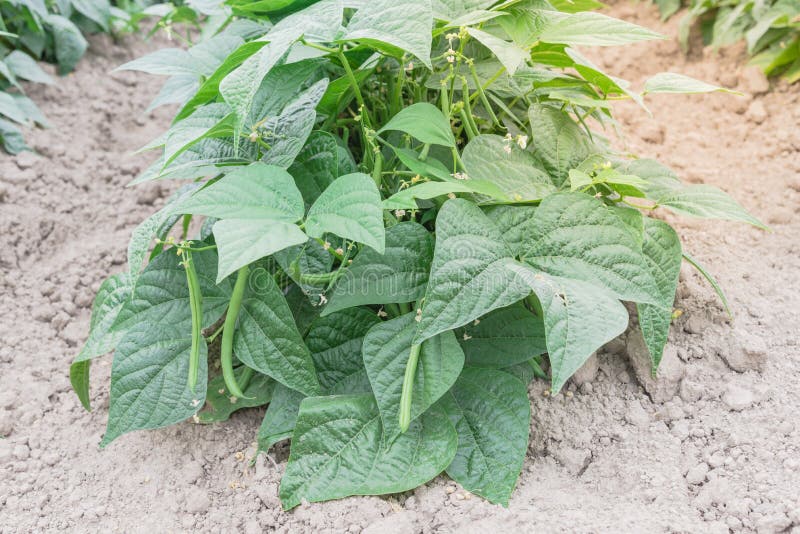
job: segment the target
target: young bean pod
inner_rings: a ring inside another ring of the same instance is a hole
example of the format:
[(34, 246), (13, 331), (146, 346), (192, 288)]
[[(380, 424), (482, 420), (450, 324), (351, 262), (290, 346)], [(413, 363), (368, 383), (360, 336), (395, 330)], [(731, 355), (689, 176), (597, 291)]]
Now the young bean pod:
[(249, 275), (249, 266), (243, 266), (238, 272), (225, 320), (222, 334), (220, 362), (224, 381), (226, 386), (232, 395), (243, 399), (245, 396), (238, 384), (233, 369), (233, 339), (237, 320)]

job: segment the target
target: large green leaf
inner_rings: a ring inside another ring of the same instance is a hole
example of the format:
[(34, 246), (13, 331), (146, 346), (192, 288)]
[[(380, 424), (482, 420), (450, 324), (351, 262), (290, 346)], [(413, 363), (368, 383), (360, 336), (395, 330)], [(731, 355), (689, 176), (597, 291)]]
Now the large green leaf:
[(672, 308), (676, 292), (682, 259), (682, 247), (677, 233), (665, 222), (646, 217), (644, 221), (645, 236), (643, 243), (643, 251), (660, 293), (659, 304), (637, 304), (639, 324), (645, 341), (651, 356), (652, 368), (654, 372), (659, 364), (666, 344), (672, 316)]
[(240, 311), (238, 325), (234, 338), (234, 353), (245, 365), (271, 377), (289, 387), (308, 395), (316, 394), (320, 389), (310, 352), (297, 329), (293, 317), (283, 294), (271, 276), (260, 276), (251, 279), (245, 292)]
[(663, 206), (679, 214), (702, 218), (714, 218), (745, 222), (763, 229), (769, 229), (763, 223), (751, 215), (725, 192), (711, 185), (701, 184), (681, 187), (663, 193), (656, 198), (658, 205)]
[(548, 274), (581, 280), (607, 288), (619, 298), (636, 302), (659, 303), (659, 292), (642, 252), (640, 244), (624, 222), (598, 199), (582, 193), (559, 193), (547, 197), (535, 211), (533, 225), (535, 232), (529, 238), (522, 254), (522, 259)]
[(355, 169), (351, 159), (343, 147), (339, 145), (335, 136), (327, 132), (317, 131), (311, 133), (302, 149), (297, 156), (288, 172), (293, 176), (307, 206), (311, 206), (327, 187), (338, 177), (344, 174), (352, 173)]
[[(386, 440), (390, 444), (401, 432), (399, 425), (400, 403), (406, 367), (416, 328), (415, 313), (409, 313), (378, 325), (369, 330), (364, 340), (363, 351), (364, 363), (381, 415)], [(411, 420), (416, 419), (449, 390), (463, 368), (464, 355), (452, 332), (446, 332), (424, 342), (421, 347), (415, 376), (411, 401)]]
[(306, 232), (312, 237), (321, 237), (327, 232), (368, 245), (381, 254), (385, 252), (385, 232), (383, 223), (380, 193), (371, 177), (362, 173), (353, 173), (338, 178), (322, 193), (309, 210), (305, 224)]
[(290, 456), (280, 487), (280, 496), (285, 510), (298, 506), (303, 499), (314, 502), (354, 495), (370, 495), (402, 492), (416, 487), (432, 479), (446, 468), (453, 459), (457, 445), (456, 431), (446, 416), (435, 411), (430, 411), (414, 421), (408, 431), (400, 436), (390, 445), (384, 440), (379, 411), (372, 395), (310, 397), (302, 402), (294, 433)]
[(310, 351), (322, 390), (329, 394), (343, 394), (370, 393), (370, 388), (362, 356), (362, 345), (365, 334), (380, 320), (375, 313), (365, 308), (352, 308), (317, 318), (312, 324), (306, 337), (306, 343)]
[(441, 405), (448, 414), (458, 433), (458, 449), (455, 457), (447, 469), (447, 474), (467, 490), (483, 497), (491, 502), (508, 506), (508, 502), (521, 471), (528, 444), (531, 411), (525, 383), (504, 371), (466, 367), (463, 371), (448, 394), (442, 400)]
[(198, 214), (222, 219), (231, 218), (281, 221), (290, 223), (298, 221), (304, 214), (304, 206), (302, 197), (295, 185), (292, 177), (285, 169), (272, 165), (254, 163), (248, 166), (239, 168), (217, 181), (195, 193), (187, 199), (177, 204), (175, 212)]
[(586, 133), (578, 126), (566, 112), (544, 105), (537, 104), (530, 107), (529, 116), (532, 133), (532, 143), (535, 155), (540, 159), (545, 168), (550, 174), (552, 181), (555, 185), (560, 186), (565, 183), (569, 170), (575, 168), (595, 151), (593, 144)]
[(486, 208), (484, 211), (500, 231), (507, 245), (509, 246), (514, 257), (521, 255), (531, 235), (536, 232), (536, 228), (534, 218), (534, 214), (537, 208), (534, 206), (517, 206), (499, 205)]
[(101, 443), (102, 448), (122, 434), (137, 430), (159, 428), (180, 422), (192, 416), (203, 406), (207, 385), (207, 349), (204, 342), (200, 346), (198, 382), (193, 393), (188, 385), (189, 359), (192, 343), (189, 329), (181, 330), (181, 324), (167, 320), (156, 323), (140, 322), (127, 331), (117, 347), (112, 367), (110, 404), (107, 428)]
[(83, 55), (89, 45), (78, 28), (68, 19), (62, 16), (54, 14), (49, 14), (45, 20), (52, 33), (55, 49), (55, 54), (58, 65), (58, 72), (63, 75), (73, 70), (75, 66)]
[(420, 102), (407, 107), (398, 112), (380, 131), (402, 131), (424, 143), (435, 144), (451, 147), (455, 147), (455, 140), (449, 122), (440, 109), (430, 103)]
[(466, 180), (467, 186), (472, 178), (495, 183), (506, 196), (516, 202), (521, 202), (539, 200), (556, 190), (548, 174), (542, 170), (533, 154), (519, 148), (516, 144), (496, 135), (480, 135), (469, 142), (465, 148), (462, 157), (470, 180)]
[(660, 39), (665, 38), (659, 34), (641, 26), (594, 12), (580, 12), (572, 14), (566, 14), (548, 10), (547, 15), (550, 21), (539, 36), (539, 40), (546, 43), (566, 44), (572, 46), (607, 46), (620, 45), (633, 42)]
[(433, 256), (433, 239), (430, 233), (422, 226), (414, 222), (404, 222), (386, 229), (386, 249), (384, 254), (380, 254), (372, 249), (363, 249), (334, 287), (323, 315), (342, 309), (364, 304), (383, 304), (403, 302), (414, 302), (423, 296), (428, 279), (428, 274)]
[(566, 382), (598, 348), (625, 331), (628, 325), (628, 314), (624, 306), (611, 294), (599, 287), (582, 281), (556, 277), (537, 272), (527, 266), (513, 265), (508, 267), (526, 281), (539, 299), (543, 313), (546, 341), (551, 368), (552, 391), (556, 394)]
[(547, 351), (543, 320), (532, 313), (520, 302), (507, 307), (498, 309), (469, 324), (456, 330), (456, 336), (464, 352), (467, 365), (482, 367), (505, 368), (528, 360)]
[(296, 225), (269, 219), (226, 219), (214, 223), (213, 230), (219, 252), (219, 269), (218, 280), (222, 280), (235, 271), (257, 260), (293, 246), (303, 244), (308, 240), (308, 236)]
[(436, 246), (420, 322), (414, 343), (418, 344), (434, 335), (463, 325), (497, 308), (507, 306), (530, 294), (530, 289), (504, 266), (512, 262), (511, 251), (500, 232), (475, 204), (463, 199), (456, 199), (446, 202), (440, 210), (436, 222)]
[(276, 383), (270, 403), (257, 435), (259, 451), (267, 452), (276, 443), (292, 436), (296, 423), (300, 405), (305, 396), (301, 393), (286, 387), (279, 383)]
[(391, 0), (373, 0), (363, 3), (350, 20), (341, 41), (356, 41), (379, 47), (383, 42), (391, 48), (397, 48), (413, 54), (430, 69), (431, 65), (430, 55), (431, 49), (433, 19), (430, 0), (413, 0), (409, 2), (398, 2)]

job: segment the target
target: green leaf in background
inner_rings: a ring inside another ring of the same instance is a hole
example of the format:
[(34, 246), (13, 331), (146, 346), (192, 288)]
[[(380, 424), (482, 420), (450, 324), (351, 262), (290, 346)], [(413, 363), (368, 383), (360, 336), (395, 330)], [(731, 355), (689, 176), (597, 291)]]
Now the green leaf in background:
[(300, 405), (305, 396), (301, 393), (276, 382), (273, 392), (271, 401), (257, 435), (259, 452), (267, 452), (276, 443), (292, 436), (296, 423)]
[(446, 468), (453, 459), (457, 445), (456, 431), (446, 416), (435, 411), (428, 412), (413, 422), (408, 431), (401, 435), (390, 445), (386, 443), (383, 436), (379, 411), (372, 395), (310, 397), (302, 402), (294, 433), (290, 456), (280, 487), (280, 497), (285, 510), (293, 508), (304, 499), (311, 503), (353, 495), (370, 495), (402, 492), (416, 487), (432, 479)]
[(455, 147), (455, 140), (449, 122), (440, 109), (429, 103), (415, 103), (405, 108), (395, 115), (379, 132), (388, 131), (401, 131), (408, 134), (424, 143), (440, 145), (450, 147)]
[(16, 154), (24, 150), (29, 150), (29, 148), (25, 142), (21, 131), (17, 126), (10, 122), (0, 118), (0, 139), (2, 142), (4, 149), (11, 154)]
[(515, 303), (508, 307), (497, 309), (469, 324), (455, 330), (456, 337), (464, 352), (467, 365), (482, 367), (505, 368), (528, 360), (547, 351), (544, 326), (541, 318), (533, 314), (521, 303)]
[(530, 288), (505, 267), (512, 262), (511, 251), (504, 241), (500, 232), (475, 204), (463, 199), (455, 199), (447, 201), (440, 210), (436, 220), (436, 246), (423, 308), (414, 344), (418, 344), (434, 335), (463, 325), (497, 308), (507, 306), (530, 294)]
[(493, 503), (506, 506), (520, 474), (528, 445), (531, 413), (526, 384), (504, 371), (466, 367), (458, 378), (450, 391), (440, 403), (458, 432), (458, 450), (452, 462), (447, 468), (447, 474), (467, 490), (483, 497)]
[(293, 317), (282, 292), (268, 272), (253, 270), (241, 306), (238, 325), (234, 338), (234, 354), (246, 365), (306, 395), (312, 395), (318, 392), (320, 388), (311, 355), (295, 325)]
[(202, 74), (202, 67), (198, 61), (185, 50), (177, 48), (163, 48), (141, 57), (135, 59), (116, 68), (115, 71), (123, 71), (127, 70), (144, 72), (149, 74), (173, 76), (178, 75), (190, 75), (196, 78)]
[(627, 309), (611, 294), (597, 286), (580, 281), (556, 277), (537, 272), (526, 266), (512, 266), (508, 267), (527, 282), (535, 293), (542, 307), (548, 356), (551, 364), (551, 380), (553, 393), (558, 393), (564, 384), (598, 348), (625, 331), (628, 325)]
[[(276, 382), (265, 375), (256, 372), (244, 390), (245, 398), (232, 397), (226, 388), (222, 375), (218, 375), (208, 383), (206, 398), (206, 405), (197, 415), (197, 421), (202, 424), (208, 424), (228, 420), (232, 414), (240, 409), (265, 405), (271, 401)], [(240, 366), (235, 372), (237, 380), (241, 385), (242, 375), (246, 366)]]
[[(382, 419), (385, 439), (389, 446), (401, 432), (399, 425), (400, 403), (406, 366), (417, 325), (414, 312), (404, 315), (372, 327), (364, 339), (363, 352), (364, 362)], [(464, 355), (452, 332), (446, 332), (423, 342), (415, 375), (411, 404), (411, 420), (416, 419), (449, 390), (463, 368)]]
[(646, 81), (644, 87), (644, 93), (652, 93), (695, 94), (715, 92), (726, 92), (736, 94), (740, 94), (735, 91), (703, 82), (687, 76), (675, 73), (665, 72), (654, 75)]
[(682, 259), (682, 247), (677, 233), (667, 223), (645, 216), (643, 250), (660, 293), (660, 300), (658, 304), (637, 304), (639, 324), (651, 358), (653, 373), (657, 369), (662, 357), (672, 318), (672, 308), (675, 297)]
[(137, 430), (160, 428), (180, 422), (192, 416), (203, 406), (207, 385), (207, 348), (205, 342), (200, 345), (198, 380), (194, 394), (188, 386), (189, 358), (192, 343), (188, 328), (185, 333), (169, 320), (157, 323), (140, 322), (127, 331), (117, 347), (112, 366), (108, 425), (100, 446), (105, 447), (122, 434)]
[(27, 54), (18, 50), (12, 50), (3, 60), (8, 67), (9, 67), (16, 77), (37, 83), (50, 84), (54, 84), (53, 80), (48, 74), (43, 71), (36, 61)]
[(111, 13), (110, 12), (111, 8), (109, 0), (70, 0), (71, 5), (75, 10), (89, 19), (95, 22), (105, 31), (109, 31), (110, 25)]
[(372, 0), (362, 3), (347, 25), (346, 31), (340, 40), (362, 42), (380, 48), (380, 42), (414, 55), (430, 69), (432, 68), (430, 57), (431, 52), (433, 19), (430, 0), (413, 0), (409, 2), (398, 2), (391, 0)]
[(659, 291), (637, 241), (623, 221), (599, 200), (582, 193), (559, 193), (547, 197), (535, 211), (533, 227), (537, 230), (528, 240), (522, 255), (524, 261), (549, 274), (580, 280), (606, 288), (621, 299), (655, 304), (660, 301)]
[(325, 233), (330, 233), (368, 245), (382, 255), (385, 251), (385, 234), (380, 194), (372, 178), (362, 173), (353, 173), (338, 178), (323, 192), (311, 207), (307, 215), (305, 226), (308, 236), (321, 238)]
[(414, 222), (403, 222), (386, 229), (386, 248), (384, 254), (380, 254), (372, 249), (365, 249), (361, 251), (350, 266), (338, 280), (331, 294), (323, 315), (342, 309), (364, 304), (385, 304), (403, 302), (414, 302), (423, 296), (428, 279), (428, 274), (433, 256), (433, 239), (430, 233), (422, 226)]
[(449, 182), (424, 182), (418, 185), (406, 188), (399, 191), (390, 197), (384, 200), (382, 204), (385, 209), (395, 210), (400, 209), (409, 209), (414, 210), (419, 208), (416, 199), (426, 200), (451, 194), (452, 193), (472, 193), (477, 192), (467, 183)]
[(317, 318), (312, 324), (305, 340), (310, 351), (322, 390), (331, 395), (366, 393), (371, 391), (362, 356), (362, 345), (364, 337), (370, 329), (380, 321), (375, 313), (365, 308), (351, 308)]
[(497, 3), (496, 0), (432, 0), (431, 3), (433, 13), (436, 18), (440, 20), (449, 21), (454, 20), (458, 17), (464, 16), (476, 10), (480, 10), (487, 9)]
[(661, 35), (643, 27), (618, 19), (592, 12), (582, 12), (566, 14), (553, 11), (547, 13), (551, 22), (546, 26), (539, 37), (542, 42), (548, 43), (563, 44), (571, 46), (612, 46), (641, 41), (664, 39)]
[(751, 215), (725, 192), (711, 185), (701, 184), (680, 187), (656, 197), (657, 204), (667, 208), (678, 214), (701, 218), (713, 218), (744, 222), (762, 229), (769, 229), (767, 226)]
[(539, 200), (551, 193), (555, 192), (556, 188), (547, 173), (541, 170), (533, 154), (518, 147), (514, 142), (497, 135), (479, 135), (468, 143), (463, 152), (462, 157), (469, 179), (464, 182), (469, 185), (471, 178), (495, 183), (506, 196), (516, 202), (522, 202)]
[(174, 211), (184, 213), (198, 214), (223, 219), (230, 218), (280, 221), (290, 223), (298, 221), (304, 214), (304, 204), (300, 191), (296, 188), (293, 177), (283, 168), (261, 163), (254, 163), (245, 167), (240, 167), (212, 184), (201, 189), (185, 200), (177, 204)]
[(58, 72), (62, 75), (72, 71), (88, 47), (88, 44), (78, 28), (68, 19), (59, 15), (51, 14), (44, 20), (51, 30), (54, 39), (55, 53), (58, 64)]
[(584, 131), (573, 121), (569, 115), (555, 108), (537, 104), (530, 107), (529, 112), (529, 118), (532, 131), (532, 144), (534, 148), (534, 153), (541, 161), (556, 186), (560, 186), (565, 183), (569, 171), (577, 166), (596, 151), (591, 141)]

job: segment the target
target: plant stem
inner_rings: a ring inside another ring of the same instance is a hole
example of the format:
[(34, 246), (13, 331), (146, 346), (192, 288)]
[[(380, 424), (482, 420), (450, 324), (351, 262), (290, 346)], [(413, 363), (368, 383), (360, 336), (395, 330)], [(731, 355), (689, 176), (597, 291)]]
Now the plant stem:
[(405, 372), (400, 402), (399, 421), (399, 427), (402, 432), (406, 432), (411, 422), (411, 413), (413, 389), (421, 346), (421, 344), (411, 345), (409, 357)]
[(224, 324), (218, 327), (216, 331), (206, 338), (206, 342), (211, 345), (223, 330), (224, 326)]
[(399, 303), (399, 307), (402, 314), (410, 313), (412, 309), (411, 310), (411, 306), (409, 303), (401, 302), (403, 303)]
[(540, 362), (536, 358), (532, 358), (529, 363), (533, 370), (534, 376), (541, 379), (547, 379), (547, 375), (541, 367)]
[(226, 386), (233, 396), (241, 398), (245, 397), (238, 384), (233, 369), (233, 340), (235, 328), (243, 297), (247, 284), (249, 273), (249, 266), (243, 266), (238, 272), (224, 324), (224, 328), (222, 337), (220, 361), (224, 380)]
[(240, 377), (240, 386), (242, 391), (246, 391), (254, 375), (254, 370), (251, 368), (243, 365), (244, 369)]
[(385, 308), (391, 316), (393, 318), (398, 317), (402, 314), (400, 309), (398, 305), (393, 303), (389, 303), (385, 305)]
[(361, 109), (361, 113), (365, 114), (366, 111), (364, 98), (363, 97), (357, 80), (355, 77), (351, 67), (344, 53), (343, 46), (340, 46), (337, 52), (338, 57), (344, 68), (353, 90), (358, 104)]
[[(497, 127), (501, 128), (503, 127), (498, 118), (494, 112), (492, 107), (481, 84), (476, 70), (473, 63), (471, 61), (469, 64), (470, 71), (474, 82), (477, 88), (477, 92), (484, 107), (490, 116), (492, 121)], [(464, 100), (469, 100), (473, 98), (471, 95)]]

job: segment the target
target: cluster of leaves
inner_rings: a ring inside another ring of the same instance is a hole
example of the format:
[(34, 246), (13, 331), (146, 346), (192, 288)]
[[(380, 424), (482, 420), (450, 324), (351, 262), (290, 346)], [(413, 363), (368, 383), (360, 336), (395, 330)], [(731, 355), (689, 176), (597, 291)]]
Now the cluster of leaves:
[[(800, 80), (800, 0), (691, 0), (686, 13), (680, 23), (679, 39), (684, 50), (688, 49), (689, 35), (692, 27), (699, 24), (704, 43), (717, 48), (729, 45), (744, 39), (747, 44), (748, 53), (753, 56), (751, 63), (760, 67), (768, 76), (781, 76), (791, 84)], [(681, 8), (681, 0), (655, 0), (664, 19), (671, 17)]]
[[(121, 67), (169, 76), (154, 104), (181, 104), (169, 130), (145, 148), (159, 150), (159, 159), (134, 182), (174, 179), (190, 181), (135, 230), (128, 249), (129, 270), (107, 279), (95, 300), (89, 339), (70, 370), (73, 386), (88, 410), (90, 360), (114, 349), (106, 446), (124, 433), (178, 423), (193, 416), (198, 423), (226, 420), (236, 408), (269, 404), (257, 438), (262, 452), (281, 439), (292, 438), (291, 453), (279, 492), (284, 506), (354, 495), (398, 492), (414, 488), (444, 471), (465, 488), (495, 503), (508, 504), (526, 453), (531, 415), (526, 384), (535, 377), (549, 379), (555, 394), (594, 351), (629, 327), (625, 301), (633, 302), (656, 370), (666, 342), (683, 251), (676, 232), (662, 220), (643, 215), (659, 208), (690, 216), (724, 218), (761, 225), (721, 190), (705, 185), (683, 185), (673, 173), (654, 161), (620, 158), (589, 125), (613, 126), (610, 101), (627, 98), (644, 105), (645, 93), (710, 92), (719, 88), (675, 74), (657, 74), (640, 92), (591, 63), (575, 47), (617, 45), (660, 37), (649, 30), (590, 11), (594, 3), (538, 0), (369, 0), (250, 2), (249, 20), (229, 20), (216, 35), (190, 49), (163, 49)], [(187, 239), (193, 221), (203, 222), (195, 239)], [(247, 3), (231, 0), (232, 11)]]
[(44, 61), (56, 64), (58, 73), (63, 75), (73, 70), (88, 46), (84, 33), (110, 32), (115, 21), (130, 18), (125, 11), (111, 5), (108, 0), (4, 0), (0, 5), (0, 142), (6, 151), (13, 154), (27, 149), (20, 126), (48, 126), (46, 119), (38, 108), (25, 94), (21, 81), (49, 84), (53, 83), (52, 78), (42, 70), (36, 61)]

